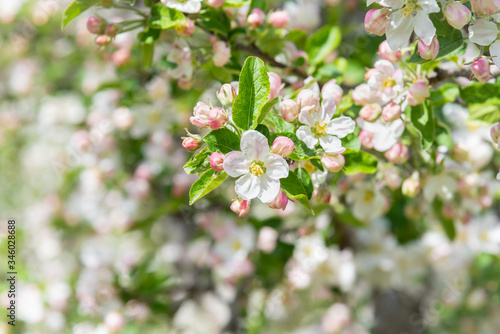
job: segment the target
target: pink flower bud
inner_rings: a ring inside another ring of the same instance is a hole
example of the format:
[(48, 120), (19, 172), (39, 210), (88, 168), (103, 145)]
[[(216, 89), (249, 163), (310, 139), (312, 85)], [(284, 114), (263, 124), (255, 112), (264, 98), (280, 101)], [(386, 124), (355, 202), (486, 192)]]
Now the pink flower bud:
[(290, 138), (282, 136), (280, 136), (275, 139), (271, 148), (271, 153), (278, 154), (282, 156), (287, 156), (293, 152), (294, 150), (294, 144), (292, 140)]
[(359, 138), (362, 146), (368, 149), (372, 149), (374, 147), (373, 142), (373, 133), (370, 132), (366, 130), (361, 130), (359, 134)]
[(95, 38), (95, 43), (100, 46), (103, 46), (107, 44), (111, 41), (110, 37), (105, 35), (100, 35)]
[(282, 82), (280, 76), (273, 72), (268, 72), (270, 83), (270, 89), (269, 100), (273, 100), (274, 98), (278, 97), (281, 89), (281, 86)]
[(266, 226), (264, 226), (259, 232), (258, 238), (257, 241), (257, 248), (266, 253), (272, 253), (276, 246), (277, 241), (278, 237), (278, 232), (274, 229), (270, 227)]
[(384, 121), (388, 123), (400, 118), (402, 113), (401, 106), (398, 104), (391, 102), (389, 104), (385, 105), (382, 111), (382, 117)]
[(209, 114), (211, 109), (209, 105), (204, 104), (206, 103), (198, 102), (194, 109), (194, 116), (190, 117), (190, 122), (194, 125), (198, 126), (203, 127), (209, 126)]
[(224, 2), (224, 0), (206, 0), (207, 5), (212, 7), (217, 8), (222, 6)]
[(209, 126), (212, 130), (216, 130), (219, 129), (224, 126), (227, 121), (227, 116), (223, 109), (219, 108), (213, 108), (210, 110), (209, 117)]
[(368, 69), (364, 76), (365, 80), (368, 81), (371, 77), (373, 74), (381, 72), (377, 69), (373, 68), (370, 69)]
[(378, 99), (368, 84), (364, 83), (362, 84), (357, 86), (352, 92), (352, 97), (354, 102), (358, 105), (365, 105), (373, 102), (377, 100)]
[(405, 180), (402, 185), (402, 194), (408, 197), (414, 197), (419, 193), (420, 189), (420, 181), (418, 173), (414, 173), (413, 175)]
[(281, 104), (281, 108), (280, 112), (283, 119), (288, 122), (293, 122), (298, 115), (300, 111), (299, 109), (299, 105), (294, 101), (290, 99), (286, 99), (288, 100), (284, 100)]
[(95, 34), (100, 34), (104, 33), (104, 25), (105, 21), (100, 18), (91, 16), (87, 21), (87, 28), (90, 33)]
[(478, 58), (480, 59), (475, 60), (471, 66), (472, 71), (475, 76), (479, 82), (484, 83), (486, 83), (491, 77), (490, 69), (490, 65), (489, 61), (483, 58)]
[(119, 27), (117, 25), (113, 24), (109, 24), (106, 26), (105, 33), (106, 35), (110, 37), (113, 37), (117, 35), (119, 31)]
[(210, 164), (211, 168), (218, 172), (223, 170), (223, 166), (224, 156), (223, 154), (218, 152), (215, 152), (210, 155)]
[(401, 50), (393, 51), (390, 47), (387, 41), (385, 39), (379, 46), (379, 53), (381, 57), (393, 63), (394, 63), (400, 60), (402, 56), (402, 54)]
[(232, 85), (230, 84), (224, 84), (217, 93), (216, 92), (217, 97), (223, 106), (228, 107), (226, 106), (231, 106), (234, 102), (237, 95), (236, 91)]
[(117, 66), (121, 66), (125, 64), (129, 61), (131, 54), (130, 49), (126, 48), (122, 48), (120, 49), (119, 49), (112, 54), (112, 59), (113, 63), (117, 65)]
[(387, 26), (389, 22), (388, 14), (390, 13), (388, 9), (371, 9), (366, 14), (364, 22), (366, 31), (373, 34), (380, 36), (384, 35)]
[(231, 51), (230, 47), (227, 47), (226, 43), (223, 41), (219, 41), (214, 43), (212, 48), (213, 54), (213, 59), (214, 65), (218, 67), (222, 67), (228, 62), (230, 57)]
[(195, 25), (194, 21), (193, 21), (188, 18), (186, 18), (186, 20), (181, 23), (176, 24), (174, 27), (178, 35), (183, 36), (191, 36), (195, 31)]
[(288, 203), (288, 198), (284, 192), (282, 191), (279, 192), (279, 193), (273, 201), (269, 203), (268, 204), (269, 207), (275, 209), (280, 209), (284, 211), (285, 210)]
[(337, 84), (335, 79), (333, 79), (329, 81), (322, 87), (321, 92), (321, 94), (324, 99), (326, 98), (330, 98), (334, 100), (335, 104), (338, 106), (341, 102), (343, 91), (341, 87)]
[(182, 145), (183, 147), (189, 150), (196, 150), (199, 146), (200, 148), (201, 143), (194, 138), (192, 137), (187, 137), (183, 139)]
[(247, 22), (250, 27), (255, 28), (263, 25), (265, 21), (265, 15), (263, 11), (257, 8), (254, 8), (251, 13), (247, 18)]
[(110, 333), (118, 333), (125, 326), (126, 322), (126, 321), (122, 314), (119, 313), (115, 311), (112, 311), (105, 316), (104, 322), (107, 329)]
[(385, 157), (391, 162), (397, 164), (402, 164), (408, 160), (409, 158), (409, 151), (408, 147), (400, 143), (398, 143), (393, 146), (387, 151), (385, 153)]
[(270, 14), (269, 17), (269, 22), (273, 27), (278, 28), (283, 28), (287, 26), (288, 25), (289, 15), (288, 17), (288, 12), (284, 10), (280, 10), (282, 11), (277, 11)]
[(309, 89), (304, 89), (299, 92), (299, 93), (297, 97), (297, 102), (299, 105), (301, 109), (305, 107), (307, 107), (310, 111), (318, 109), (320, 104), (319, 100), (319, 96)]
[(499, 11), (500, 11), (500, 3), (496, 0), (471, 0), (470, 3), (471, 3), (472, 11), (481, 16), (489, 16)]
[(435, 35), (430, 45), (427, 45), (421, 40), (418, 41), (418, 50), (421, 58), (428, 60), (432, 60), (436, 58), (439, 52), (439, 49), (440, 45)]
[(320, 189), (315, 189), (313, 192), (312, 196), (312, 200), (314, 200), (314, 202), (320, 205), (323, 204), (329, 204), (331, 199), (331, 193), (328, 189), (322, 188)]
[(369, 104), (361, 108), (359, 115), (362, 119), (363, 119), (368, 122), (375, 122), (379, 117), (382, 111), (382, 109), (379, 104)]
[(236, 199), (231, 203), (230, 209), (240, 217), (240, 218), (245, 216), (249, 213), (251, 201), (250, 200)]
[(456, 29), (462, 29), (466, 24), (470, 22), (471, 18), (471, 12), (466, 6), (461, 3), (457, 1), (449, 1), (444, 7), (443, 12), (446, 19), (449, 24)]
[(138, 166), (134, 173), (134, 178), (138, 179), (151, 180), (153, 176), (153, 172), (152, 172), (150, 167), (149, 166), (145, 164), (142, 164)]
[(495, 144), (497, 144), (498, 148), (500, 148), (500, 123), (496, 123), (498, 124), (493, 125), (490, 131), (490, 134), (492, 139)]
[(425, 101), (425, 99), (430, 97), (430, 92), (428, 87), (426, 83), (422, 81), (419, 81), (415, 83), (409, 88), (408, 95), (408, 102), (411, 106), (415, 106)]
[(333, 173), (338, 172), (345, 166), (345, 159), (343, 155), (341, 154), (337, 154), (333, 155), (327, 155), (323, 156), (321, 160), (324, 167), (329, 171)]

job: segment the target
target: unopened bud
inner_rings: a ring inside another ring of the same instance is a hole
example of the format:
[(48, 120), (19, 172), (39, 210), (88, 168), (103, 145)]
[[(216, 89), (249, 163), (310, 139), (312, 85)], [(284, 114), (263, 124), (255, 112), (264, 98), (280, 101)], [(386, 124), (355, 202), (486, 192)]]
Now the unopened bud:
[(107, 44), (111, 41), (110, 37), (105, 35), (100, 35), (95, 38), (95, 43), (100, 46), (103, 46)]
[(91, 16), (87, 21), (87, 28), (90, 33), (95, 34), (100, 34), (104, 33), (104, 20), (103, 20), (100, 18)]
[(196, 150), (199, 146), (200, 148), (201, 143), (195, 139), (191, 137), (187, 137), (183, 140), (182, 145), (183, 147), (189, 150)]
[(418, 50), (421, 58), (428, 60), (432, 60), (436, 58), (439, 52), (440, 45), (436, 37), (435, 35), (430, 45), (427, 45), (421, 40), (418, 41)]
[(321, 92), (323, 99), (327, 99), (329, 98), (333, 99), (336, 105), (338, 106), (341, 102), (343, 91), (341, 87), (337, 84), (335, 79), (333, 79), (329, 81), (322, 87)]
[(286, 10), (279, 10), (281, 11), (276, 11), (270, 14), (269, 17), (269, 22), (273, 27), (278, 28), (283, 28), (287, 26), (288, 24), (289, 16)]
[(400, 118), (402, 113), (401, 106), (398, 104), (391, 102), (389, 104), (385, 105), (382, 111), (382, 117), (384, 121), (388, 123)]
[(224, 156), (223, 154), (218, 152), (215, 152), (210, 155), (210, 167), (216, 171), (222, 171), (223, 169)]
[(294, 148), (294, 143), (290, 138), (282, 136), (280, 136), (275, 139), (271, 148), (271, 153), (277, 154), (283, 156), (287, 156), (293, 152), (295, 147)]
[(311, 90), (309, 89), (304, 89), (299, 92), (299, 93), (297, 97), (297, 102), (299, 105), (301, 110), (303, 108), (308, 108), (308, 111), (310, 111), (318, 109), (320, 104), (319, 100), (319, 96)]
[(210, 110), (209, 117), (209, 126), (212, 130), (216, 130), (219, 129), (225, 125), (227, 121), (227, 116), (223, 109), (219, 108), (213, 108)]
[(478, 81), (482, 83), (486, 83), (491, 77), (490, 69), (490, 65), (489, 61), (484, 58), (480, 58), (476, 60), (475, 60), (471, 66), (472, 71)]
[(264, 12), (260, 9), (256, 8), (254, 8), (251, 13), (247, 18), (247, 22), (250, 27), (255, 28), (263, 25), (265, 21), (265, 16)]
[(277, 241), (278, 237), (278, 232), (274, 229), (270, 227), (266, 226), (264, 226), (259, 232), (258, 238), (257, 241), (257, 248), (266, 253), (272, 253), (276, 246)]
[(231, 203), (230, 209), (240, 217), (240, 218), (245, 216), (249, 213), (251, 201), (250, 200), (236, 199)]
[(198, 126), (203, 127), (209, 126), (209, 116), (211, 108), (211, 107), (206, 104), (202, 102), (198, 102), (194, 109), (194, 112), (192, 117), (190, 117), (190, 122), (194, 125)]
[(269, 203), (268, 204), (269, 207), (275, 209), (280, 209), (284, 211), (285, 210), (288, 203), (288, 198), (284, 192), (282, 191), (279, 192), (279, 193), (273, 201)]
[(408, 147), (400, 143), (398, 143), (393, 146), (387, 151), (385, 153), (385, 157), (391, 162), (395, 164), (402, 164), (406, 162), (409, 158), (409, 151)]
[(270, 83), (270, 89), (269, 100), (272, 100), (279, 96), (279, 95), (281, 88), (282, 81), (280, 77), (276, 73), (272, 72), (268, 72), (269, 79)]
[(424, 102), (425, 100), (426, 99), (430, 97), (430, 92), (428, 87), (426, 83), (422, 81), (419, 81), (415, 83), (409, 88), (408, 95), (408, 102), (411, 106), (415, 106), (420, 104)]
[(231, 50), (224, 41), (218, 41), (213, 44), (212, 48), (213, 54), (213, 61), (215, 66), (219, 67), (223, 67), (229, 60), (231, 52)]
[(499, 11), (500, 11), (500, 7), (497, 1), (493, 0), (470, 0), (471, 6), (473, 11), (477, 14), (481, 16), (489, 16)]
[(389, 21), (388, 14), (391, 12), (387, 9), (372, 9), (367, 12), (364, 21), (365, 29), (370, 33), (380, 36), (384, 35), (387, 26), (390, 20)]
[(471, 18), (471, 14), (470, 10), (466, 6), (461, 3), (457, 1), (450, 1), (443, 7), (443, 13), (447, 21), (450, 25), (456, 29), (460, 29), (464, 27), (468, 23), (470, 22)]
[(382, 111), (382, 109), (379, 104), (369, 104), (361, 108), (359, 115), (362, 119), (363, 119), (368, 122), (375, 122), (379, 117)]
[(336, 154), (332, 155), (327, 155), (323, 156), (321, 160), (324, 167), (329, 171), (333, 173), (338, 172), (345, 166), (345, 159), (343, 155), (341, 154)]
[(381, 57), (393, 63), (394, 63), (400, 60), (402, 56), (402, 54), (401, 50), (393, 51), (390, 47), (387, 41), (385, 39), (379, 46), (379, 53)]
[(194, 33), (195, 29), (195, 25), (193, 20), (186, 18), (186, 20), (176, 24), (174, 27), (178, 35), (183, 36), (190, 36)]
[(325, 204), (329, 204), (331, 199), (331, 193), (328, 189), (322, 188), (320, 189), (315, 189), (313, 192), (312, 196), (312, 200), (319, 205)]
[(368, 149), (373, 149), (374, 146), (373, 141), (373, 133), (370, 132), (366, 130), (361, 130), (359, 134), (359, 138), (362, 146)]
[(217, 8), (222, 6), (224, 2), (224, 0), (206, 0), (207, 5), (212, 7)]
[(420, 189), (420, 181), (418, 173), (414, 173), (414, 174), (403, 182), (402, 187), (402, 194), (408, 197), (414, 197), (419, 193)]
[(490, 131), (490, 134), (493, 141), (498, 147), (499, 149), (500, 147), (500, 123), (496, 123), (498, 124), (493, 125)]
[(216, 92), (217, 97), (223, 106), (228, 107), (226, 106), (231, 106), (234, 102), (237, 95), (236, 91), (232, 85), (230, 84), (224, 84), (217, 93)]
[(117, 25), (113, 24), (109, 24), (106, 26), (105, 33), (106, 35), (110, 37), (113, 37), (117, 35), (119, 31), (119, 27)]
[(299, 105), (294, 101), (290, 99), (286, 99), (288, 100), (284, 100), (281, 104), (281, 108), (280, 112), (283, 119), (288, 122), (293, 122), (298, 115), (300, 111), (299, 109)]

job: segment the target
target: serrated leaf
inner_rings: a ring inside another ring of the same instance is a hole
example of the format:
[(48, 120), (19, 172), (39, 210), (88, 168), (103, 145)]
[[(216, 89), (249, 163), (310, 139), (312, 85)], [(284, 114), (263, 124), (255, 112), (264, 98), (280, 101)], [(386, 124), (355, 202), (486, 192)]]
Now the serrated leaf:
[(344, 167), (346, 175), (352, 175), (360, 173), (369, 174), (375, 173), (377, 169), (378, 159), (371, 154), (363, 151), (355, 152), (347, 150), (343, 154), (346, 162)]
[(248, 57), (245, 62), (240, 74), (239, 83), (239, 91), (233, 106), (233, 121), (241, 130), (247, 130), (256, 127), (258, 123), (257, 121), (261, 111), (264, 106), (268, 101), (270, 90), (270, 86), (269, 77), (265, 68), (263, 61), (256, 57)]
[(304, 186), (295, 173), (290, 172), (287, 178), (280, 179), (281, 187), (283, 191), (287, 196), (288, 198), (293, 199), (300, 203), (307, 211), (314, 215), (314, 212), (311, 207), (308, 199), (308, 195), (307, 191)]
[(213, 169), (209, 169), (200, 176), (197, 181), (194, 182), (190, 190), (189, 195), (190, 199), (189, 204), (192, 205), (198, 200), (206, 195), (221, 185), (228, 176), (228, 174), (224, 172), (217, 173)]
[(408, 109), (407, 116), (409, 113), (409, 117), (413, 125), (418, 131), (421, 136), (422, 148), (425, 150), (429, 149), (432, 145), (435, 135), (435, 126), (432, 107), (428, 101), (425, 102), (413, 107), (409, 106)]
[(183, 167), (186, 173), (188, 174), (192, 174), (197, 173), (195, 172), (207, 162), (207, 158), (209, 162), (209, 155), (211, 152), (207, 145), (205, 147), (190, 159)]
[(211, 8), (208, 8), (200, 13), (201, 19), (198, 23), (206, 29), (211, 31), (218, 32), (225, 36), (229, 35), (230, 27), (230, 21), (224, 11)]
[(79, 15), (89, 8), (99, 3), (102, 0), (76, 0), (70, 4), (66, 9), (63, 14), (62, 21), (62, 28), (63, 28), (70, 22)]
[(338, 47), (341, 41), (341, 32), (338, 27), (330, 26), (325, 26), (317, 32), (307, 39), (306, 43), (305, 50), (309, 56), (309, 60), (311, 64), (315, 65), (319, 63), (324, 60), (324, 58)]
[(308, 199), (311, 199), (314, 188), (311, 178), (308, 172), (303, 168), (297, 168), (294, 172), (302, 183), (307, 193), (308, 197)]
[(159, 3), (152, 7), (151, 13), (151, 17), (149, 20), (149, 27), (153, 29), (159, 29), (164, 30), (172, 28), (177, 24), (185, 23), (186, 19), (183, 13), (173, 8), (168, 7), (162, 4), (163, 3)]
[(204, 141), (205, 141), (209, 149), (213, 152), (217, 151), (226, 154), (232, 151), (240, 151), (240, 139), (238, 135), (226, 128), (220, 128), (222, 129), (212, 131), (204, 137)]

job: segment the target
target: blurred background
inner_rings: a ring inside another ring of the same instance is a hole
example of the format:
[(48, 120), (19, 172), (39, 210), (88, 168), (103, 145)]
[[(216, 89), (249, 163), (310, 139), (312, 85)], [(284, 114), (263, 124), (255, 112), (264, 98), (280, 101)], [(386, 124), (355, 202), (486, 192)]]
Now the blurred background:
[[(452, 243), (443, 231), (403, 222), (420, 220), (418, 206), (397, 197), (394, 211), (367, 227), (339, 224), (327, 209), (313, 218), (292, 202), (282, 214), (256, 203), (248, 220), (238, 219), (229, 209), (230, 200), (235, 197), (231, 184), (190, 208), (187, 193), (196, 176), (186, 174), (182, 167), (191, 155), (180, 144), (196, 101), (214, 101), (221, 83), (237, 80), (238, 74), (206, 67), (192, 73), (192, 86), (185, 90), (168, 57), (184, 49), (167, 37), (155, 50), (155, 67), (145, 70), (135, 31), (121, 34), (104, 50), (94, 43), (94, 36), (87, 31), (86, 23), (93, 10), (86, 12), (61, 30), (61, 14), (70, 2), (63, 0), (0, 1), (0, 254), (7, 248), (7, 219), (17, 220), (18, 323), (14, 329), (1, 318), (0, 333), (99, 333), (339, 333), (362, 334), (465, 333), (500, 334), (498, 218), (494, 211), (483, 215), (477, 223), (462, 226)], [(348, 90), (364, 81), (365, 68), (372, 66), (382, 38), (367, 35), (362, 26), (366, 5), (355, 0), (288, 2), (295, 24), (303, 30), (315, 30), (322, 20), (342, 28), (343, 41), (318, 74), (327, 80), (336, 76)], [(493, 196), (496, 175), (491, 170), (474, 175), (467, 185)], [(125, 19), (130, 12), (113, 9), (105, 12), (108, 19)], [(2, 275), (0, 300), (6, 308), (8, 285)], [(360, 183), (362, 178), (350, 177), (338, 183), (347, 187)], [(309, 266), (314, 273), (311, 277), (294, 267), (297, 262)], [(334, 200), (343, 195), (340, 187), (332, 193), (332, 203), (347, 210)], [(194, 48), (182, 57), (201, 58)], [(272, 5), (281, 6), (283, 2), (271, 1)], [(321, 239), (310, 231), (320, 231)], [(2, 271), (7, 255), (2, 255)]]

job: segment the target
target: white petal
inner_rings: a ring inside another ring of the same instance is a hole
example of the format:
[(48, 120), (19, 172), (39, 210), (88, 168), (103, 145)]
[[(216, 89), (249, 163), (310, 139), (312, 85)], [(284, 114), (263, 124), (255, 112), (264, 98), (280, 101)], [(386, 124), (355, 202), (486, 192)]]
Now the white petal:
[(390, 15), (390, 21), (386, 29), (386, 35), (388, 43), (391, 49), (395, 51), (407, 45), (410, 37), (413, 31), (414, 23), (414, 18), (411, 16), (406, 18), (399, 9)]
[(313, 135), (310, 128), (306, 126), (301, 126), (296, 132), (297, 137), (305, 143), (308, 148), (313, 149), (317, 145), (318, 141), (319, 140), (315, 137)]
[(490, 46), (489, 50), (490, 54), (493, 58), (492, 59), (495, 64), (499, 69), (500, 67), (500, 41), (496, 41)]
[(333, 153), (337, 154), (341, 153), (345, 151), (345, 149), (342, 145), (342, 143), (340, 139), (336, 137), (332, 136), (324, 136), (319, 139), (320, 143), (320, 144), (327, 153)]
[(341, 117), (331, 120), (331, 121), (328, 125), (327, 133), (331, 135), (334, 135), (340, 138), (343, 138), (354, 131), (356, 123), (349, 117), (345, 116), (341, 116)]
[(436, 1), (434, 0), (418, 0), (418, 5), (422, 8), (421, 11), (427, 14), (437, 12), (441, 11)]
[(387, 76), (393, 76), (394, 70), (395, 72), (394, 66), (392, 63), (384, 59), (383, 60), (379, 60), (374, 64), (374, 68), (380, 71)]
[(200, 11), (201, 7), (201, 0), (200, 1), (194, 0), (188, 0), (187, 2), (174, 0), (168, 0), (164, 2), (167, 7), (173, 8), (185, 13), (197, 13)]
[(481, 45), (486, 46), (492, 43), (496, 40), (498, 32), (499, 32), (496, 24), (492, 22), (482, 19), (478, 19), (475, 24), (469, 27), (469, 38), (471, 42)]
[(328, 123), (331, 120), (335, 113), (336, 109), (336, 105), (333, 99), (334, 98), (325, 98), (327, 99), (323, 99), (322, 103), (321, 116), (321, 120), (322, 120)]
[(380, 152), (384, 152), (386, 151), (396, 144), (399, 138), (394, 136), (388, 131), (381, 131), (383, 132), (378, 132), (374, 133), (373, 138), (373, 143), (374, 149)]
[(414, 27), (416, 35), (422, 40), (425, 45), (430, 45), (436, 33), (436, 30), (427, 14), (426, 14), (421, 11), (419, 11), (415, 17), (415, 25)]
[(242, 177), (235, 182), (235, 190), (238, 195), (242, 198), (246, 200), (250, 200), (257, 197), (261, 191), (261, 187), (262, 177), (258, 177), (250, 173), (248, 173)]
[(315, 122), (316, 122), (311, 113), (305, 106), (304, 108), (302, 108), (298, 118), (300, 122), (309, 126), (311, 126), (315, 124)]
[(237, 177), (244, 174), (249, 172), (250, 161), (249, 161), (244, 153), (237, 151), (232, 151), (227, 154), (224, 159), (223, 163), (223, 167), (225, 172), (232, 177)]
[(264, 160), (264, 166), (266, 169), (266, 173), (270, 178), (275, 179), (286, 178), (289, 173), (289, 167), (286, 161), (280, 155), (274, 154), (269, 154)]
[(261, 178), (261, 183), (260, 192), (258, 196), (259, 199), (264, 203), (268, 203), (274, 200), (279, 193), (280, 189), (280, 182), (277, 180), (272, 179), (267, 176), (268, 175), (263, 175)]
[(257, 131), (253, 130), (247, 130), (243, 135), (241, 141), (241, 148), (242, 152), (246, 154), (249, 160), (254, 160), (263, 161), (269, 152), (270, 148), (269, 149), (268, 139), (264, 135)]

